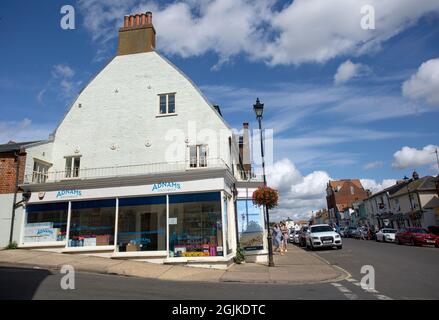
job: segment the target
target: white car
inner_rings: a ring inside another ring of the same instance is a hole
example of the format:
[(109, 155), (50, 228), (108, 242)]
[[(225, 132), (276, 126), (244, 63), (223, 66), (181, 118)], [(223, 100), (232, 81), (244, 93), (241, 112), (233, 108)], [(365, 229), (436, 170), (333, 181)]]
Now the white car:
[(340, 235), (330, 226), (326, 224), (321, 224), (317, 225), (312, 225), (308, 230), (306, 236), (306, 244), (307, 248), (313, 250), (317, 248), (328, 247), (335, 247), (338, 249), (342, 249), (342, 239)]
[(389, 228), (383, 228), (376, 233), (376, 241), (379, 242), (395, 242), (395, 236), (397, 232), (397, 230)]

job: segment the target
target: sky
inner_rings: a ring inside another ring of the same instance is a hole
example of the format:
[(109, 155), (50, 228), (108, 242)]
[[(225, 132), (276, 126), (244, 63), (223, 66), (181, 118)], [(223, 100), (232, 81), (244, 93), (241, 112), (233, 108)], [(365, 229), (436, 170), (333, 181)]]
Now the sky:
[[(117, 33), (125, 14), (152, 11), (154, 25), (157, 32), (157, 49), (193, 80), (213, 104), (220, 105), (223, 116), (235, 128), (240, 129), (243, 122), (249, 122), (253, 129), (257, 126), (252, 106), (258, 96), (265, 105), (263, 126), (272, 130), (273, 144), (267, 182), (280, 190), (280, 206), (272, 213), (275, 220), (286, 217), (298, 219), (307, 217), (314, 211), (325, 206), (325, 188), (329, 179), (359, 178), (366, 188), (377, 191), (412, 173), (415, 168), (421, 175), (434, 175), (439, 172), (434, 153), (439, 142), (439, 2), (435, 0), (367, 0), (296, 0), (292, 1), (260, 0), (209, 0), (163, 1), (71, 0), (31, 1), (0, 1), (0, 38), (2, 42), (0, 53), (0, 143), (44, 139), (53, 131), (76, 96), (92, 77), (114, 56), (117, 46)], [(75, 12), (75, 29), (62, 29), (60, 23), (64, 15), (60, 9), (65, 5), (71, 5)], [(366, 16), (369, 28), (361, 28)]]

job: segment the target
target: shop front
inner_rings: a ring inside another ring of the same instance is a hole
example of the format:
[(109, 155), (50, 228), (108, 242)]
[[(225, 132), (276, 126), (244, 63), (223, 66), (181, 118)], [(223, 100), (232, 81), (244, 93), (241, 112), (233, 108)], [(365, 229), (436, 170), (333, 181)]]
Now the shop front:
[(179, 182), (166, 182), (136, 186), (73, 190), (57, 190), (45, 192), (33, 192), (25, 210), (21, 235), (21, 248), (52, 248), (59, 252), (76, 252), (99, 253), (111, 257), (134, 257), (139, 259), (152, 257), (175, 262), (202, 259), (231, 260), (237, 233), (229, 232), (235, 228), (230, 222), (234, 221), (233, 200), (230, 190), (223, 179), (208, 179)]

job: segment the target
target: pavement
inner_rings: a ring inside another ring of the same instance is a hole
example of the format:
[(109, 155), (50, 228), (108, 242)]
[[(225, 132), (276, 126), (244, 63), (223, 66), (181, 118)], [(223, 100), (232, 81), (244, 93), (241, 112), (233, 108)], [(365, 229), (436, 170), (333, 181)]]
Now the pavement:
[(119, 260), (75, 254), (64, 254), (35, 250), (6, 250), (0, 251), (0, 265), (6, 267), (19, 267), (35, 269), (59, 270), (64, 265), (70, 265), (78, 272), (82, 272), (136, 277), (140, 278), (179, 282), (247, 283), (260, 284), (309, 284), (341, 281), (349, 277), (349, 274), (339, 267), (333, 265), (324, 259), (313, 253), (309, 252), (289, 244), (286, 256), (275, 255), (275, 267), (270, 268), (265, 265), (253, 263), (235, 264), (226, 270), (210, 269), (177, 265), (163, 265), (127, 260)]

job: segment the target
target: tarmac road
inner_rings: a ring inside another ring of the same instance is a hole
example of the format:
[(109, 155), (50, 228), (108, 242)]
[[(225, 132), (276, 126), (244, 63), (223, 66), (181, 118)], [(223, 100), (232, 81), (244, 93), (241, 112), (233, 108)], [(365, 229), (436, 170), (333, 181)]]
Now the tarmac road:
[(375, 271), (375, 289), (379, 292), (394, 299), (439, 299), (439, 249), (432, 247), (420, 247), (404, 245), (399, 245), (391, 243), (378, 243), (374, 241), (348, 239), (344, 239), (343, 250), (321, 250), (313, 252), (333, 264), (341, 267), (350, 273), (354, 279), (360, 281), (364, 274), (360, 273), (362, 266), (367, 265), (373, 266)]

